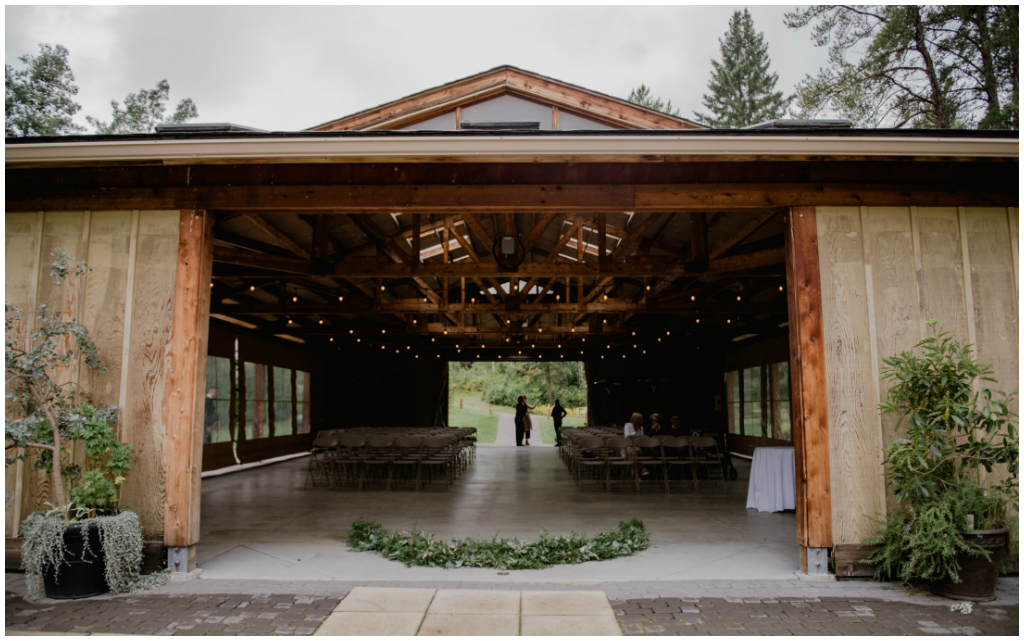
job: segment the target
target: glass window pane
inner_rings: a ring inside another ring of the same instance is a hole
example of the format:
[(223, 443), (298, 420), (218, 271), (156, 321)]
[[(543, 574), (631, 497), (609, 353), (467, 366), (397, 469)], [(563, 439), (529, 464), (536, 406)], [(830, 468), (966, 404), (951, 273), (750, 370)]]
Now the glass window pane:
[(789, 361), (783, 361), (778, 364), (778, 371), (780, 398), (783, 400), (790, 400)]
[(274, 401), (275, 417), (275, 436), (289, 435), (292, 434), (292, 405), (290, 401), (283, 402), (279, 401)]
[(750, 368), (744, 370), (744, 401), (749, 402), (756, 401), (760, 401), (761, 397), (761, 366)]
[(790, 412), (790, 403), (788, 400), (781, 403), (780, 419), (781, 425), (782, 438), (786, 440), (792, 440), (792, 428)]
[(311, 377), (310, 372), (296, 371), (296, 376), (297, 426), (299, 434), (309, 433), (311, 426), (311, 407), (310, 403), (311, 391)]
[(750, 436), (762, 436), (761, 411), (760, 402), (752, 403), (744, 403), (744, 434)]
[(273, 397), (275, 402), (285, 402), (290, 403), (291, 399), (291, 370), (286, 368), (273, 367), (274, 387), (274, 393)]
[(246, 387), (245, 393), (246, 403), (246, 420), (245, 433), (248, 440), (268, 437), (267, 386), (267, 365), (246, 362), (244, 366)]

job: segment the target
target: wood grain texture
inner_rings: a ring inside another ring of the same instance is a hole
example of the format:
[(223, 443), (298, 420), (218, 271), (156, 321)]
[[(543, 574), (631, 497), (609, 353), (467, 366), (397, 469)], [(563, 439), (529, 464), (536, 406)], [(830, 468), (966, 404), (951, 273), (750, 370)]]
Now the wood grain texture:
[[(13, 323), (9, 338), (18, 338), (21, 346), (27, 346), (27, 338), (34, 330), (34, 323), (38, 282), (40, 251), (44, 219), (42, 212), (6, 213), (5, 218), (5, 300), (21, 310), (21, 318)], [(14, 494), (12, 501), (5, 501), (5, 533), (9, 536), (16, 536), (23, 516), (23, 494), (27, 465), (21, 462), (14, 465), (5, 466), (5, 492)]]
[[(1017, 298), (1013, 272), (1013, 256), (1005, 208), (966, 208), (964, 212), (966, 246), (969, 253), (970, 277), (976, 354), (979, 362), (992, 366), (996, 384), (981, 382), (982, 386), (1009, 391), (1017, 390), (1019, 386), (1019, 324)], [(1007, 476), (1004, 468), (986, 476), (986, 482), (997, 483)], [(1015, 401), (1011, 407), (1015, 413), (1019, 409)]]
[(128, 385), (125, 396), (123, 439), (132, 446), (135, 457), (122, 489), (122, 504), (138, 513), (145, 538), (160, 539), (163, 535), (164, 512), (166, 425), (162, 412), (166, 379), (169, 375), (173, 316), (178, 213), (163, 211), (142, 211), (139, 215), (137, 251), (140, 268), (135, 270), (131, 333), (128, 354)]
[[(873, 335), (873, 374), (877, 382), (876, 406), (887, 394), (892, 384), (880, 377), (885, 366), (882, 360), (910, 349), (920, 338), (920, 310), (918, 305), (915, 261), (910, 212), (908, 208), (864, 208), (861, 213), (865, 240), (865, 268), (867, 276), (870, 306), (869, 313), (875, 328)], [(880, 446), (882, 450), (894, 437), (898, 417), (893, 414), (882, 415), (872, 408), (881, 436)], [(886, 492), (886, 508), (892, 507), (894, 499), (890, 487)]]
[(871, 533), (871, 523), (862, 516), (880, 512), (881, 480), (878, 468), (880, 443), (875, 411), (876, 401), (871, 352), (860, 211), (856, 208), (818, 208), (818, 230), (829, 422), (828, 431), (831, 466), (833, 536), (840, 541), (856, 541)]
[(1010, 236), (1013, 261), (1013, 271), (1015, 286), (1019, 286), (1018, 277), (1019, 271), (1018, 262), (1019, 222), (1019, 208), (1015, 207), (1007, 208), (1007, 215), (1010, 232)]
[[(69, 319), (75, 316), (78, 308), (78, 288), (74, 286), (74, 277), (68, 281), (68, 285), (57, 288), (48, 272), (53, 259), (50, 254), (57, 248), (65, 248), (69, 255), (79, 259), (82, 255), (85, 218), (84, 212), (47, 212), (44, 219), (42, 241), (40, 249), (38, 288), (36, 306), (46, 304), (48, 313), (56, 312)], [(50, 477), (39, 471), (31, 469), (32, 464), (27, 462), (23, 494), (22, 517), (37, 510), (46, 502), (53, 501)], [(65, 367), (55, 372), (55, 377), (62, 382), (70, 382), (74, 377), (73, 367)]]
[(964, 288), (964, 277), (958, 215), (956, 208), (928, 208), (920, 207), (912, 212), (919, 250), (917, 257), (919, 263), (917, 280), (921, 308), (920, 312), (922, 323), (932, 319), (940, 319), (942, 327), (958, 339), (967, 342), (969, 337)]
[(832, 519), (827, 376), (822, 309), (822, 287), (819, 269), (819, 253), (816, 214), (814, 207), (793, 207), (787, 217), (786, 252), (787, 285), (790, 325), (790, 344), (792, 371), (793, 433), (796, 461), (797, 541), (803, 547), (831, 547), (833, 538)]
[(164, 522), (164, 543), (168, 546), (189, 546), (199, 541), (200, 495), (205, 374), (209, 323), (210, 281), (212, 271), (213, 215), (203, 210), (181, 210), (179, 220), (174, 295), (171, 370), (165, 382), (164, 413), (167, 429), (166, 445), (167, 450)]
[(93, 212), (90, 219), (91, 231), (89, 238), (89, 271), (85, 279), (85, 295), (83, 300), (81, 322), (89, 329), (91, 337), (97, 346), (99, 358), (107, 370), (104, 374), (81, 366), (80, 383), (95, 403), (106, 405), (119, 404), (124, 342), (124, 318), (132, 224), (132, 212)]

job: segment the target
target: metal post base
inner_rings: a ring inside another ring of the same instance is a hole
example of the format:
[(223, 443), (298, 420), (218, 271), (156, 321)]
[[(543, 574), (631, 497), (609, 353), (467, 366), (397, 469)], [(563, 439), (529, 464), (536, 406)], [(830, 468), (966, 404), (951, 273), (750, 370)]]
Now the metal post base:
[(172, 573), (187, 573), (195, 570), (195, 545), (189, 546), (167, 547), (167, 568)]
[(828, 556), (829, 558), (829, 548), (819, 548), (807, 547), (803, 549), (806, 556), (805, 572), (809, 575), (827, 575), (829, 571)]

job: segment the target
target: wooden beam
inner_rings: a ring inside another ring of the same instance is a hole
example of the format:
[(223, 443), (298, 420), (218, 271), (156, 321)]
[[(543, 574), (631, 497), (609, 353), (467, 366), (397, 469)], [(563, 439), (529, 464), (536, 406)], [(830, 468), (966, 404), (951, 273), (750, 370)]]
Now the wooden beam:
[(58, 210), (175, 209), (189, 208), (226, 210), (318, 212), (328, 214), (359, 213), (503, 213), (507, 216), (540, 211), (587, 213), (598, 211), (705, 211), (713, 209), (760, 209), (787, 206), (1018, 206), (1019, 196), (1016, 190), (998, 190), (987, 184), (844, 184), (701, 183), (697, 184), (636, 184), (560, 185), (558, 190), (550, 185), (309, 185), (215, 187), (108, 187), (96, 188), (8, 189), (5, 196), (8, 211)]
[(412, 263), (417, 272), (422, 262), (421, 255), (421, 238), (422, 234), (421, 227), (421, 219), (422, 215), (415, 213), (412, 217), (412, 248), (413, 252)]
[(544, 232), (558, 215), (554, 212), (546, 212), (530, 231), (523, 243), (525, 253), (529, 253), (537, 240)]
[[(203, 210), (183, 210), (180, 215), (172, 342), (170, 346), (171, 372), (165, 384), (163, 413), (166, 430), (166, 468), (164, 527), (164, 545), (171, 547), (193, 546), (199, 540), (200, 496), (200, 480), (204, 424), (206, 362), (212, 266), (213, 215)], [(193, 568), (177, 568), (188, 572)]]
[(597, 245), (598, 247), (598, 263), (604, 263), (608, 261), (607, 246), (607, 237), (606, 216), (604, 212), (599, 212), (594, 215), (594, 220), (597, 231), (598, 239)]
[(718, 244), (714, 250), (710, 252), (709, 258), (713, 259), (716, 258), (744, 240), (759, 229), (777, 214), (777, 211), (768, 211), (757, 214), (742, 227), (728, 238)]
[(283, 246), (297, 256), (308, 261), (311, 257), (309, 253), (297, 243), (292, 240), (282, 232), (271, 225), (259, 215), (250, 213), (244, 214), (244, 218), (250, 222), (258, 228), (274, 238)]
[(611, 258), (612, 261), (616, 260), (624, 255), (634, 242), (639, 239), (648, 228), (656, 222), (663, 214), (660, 212), (655, 212), (651, 214), (631, 232), (629, 236), (622, 240), (612, 253)]
[(707, 231), (707, 216), (706, 212), (690, 212), (690, 219), (691, 239), (690, 250), (690, 260), (695, 262), (704, 261), (708, 258)]
[[(389, 302), (346, 301), (339, 303), (241, 304), (219, 303), (212, 308), (215, 313), (233, 316), (290, 314), (294, 315), (396, 314), (434, 314), (442, 312), (492, 314), (506, 311), (505, 306), (499, 303), (487, 302), (462, 302), (443, 305), (443, 299), (433, 302), (422, 303), (422, 297), (393, 299)], [(606, 300), (584, 302), (583, 309), (588, 313), (635, 313), (723, 315), (780, 313), (785, 310), (781, 303), (756, 304), (748, 303), (727, 304), (711, 302), (690, 303), (689, 301), (665, 303), (655, 300), (644, 303), (635, 302), (630, 299), (610, 298)], [(527, 314), (573, 313), (579, 309), (578, 303), (560, 302), (535, 302), (521, 302), (518, 312)]]
[(796, 493), (797, 541), (804, 548), (828, 548), (832, 546), (832, 512), (831, 508), (827, 399), (821, 292), (815, 207), (794, 207), (787, 215), (786, 260), (790, 336), (793, 424), (793, 436), (796, 458)]
[(480, 223), (474, 214), (465, 214), (460, 217), (470, 229), (476, 234), (478, 238), (485, 246), (489, 255), (493, 250), (494, 242), (493, 240)]

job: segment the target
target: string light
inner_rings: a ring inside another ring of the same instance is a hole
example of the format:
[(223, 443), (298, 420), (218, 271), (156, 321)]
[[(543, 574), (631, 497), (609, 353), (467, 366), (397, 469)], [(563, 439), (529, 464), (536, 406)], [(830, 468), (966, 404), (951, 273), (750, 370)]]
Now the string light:
[(287, 324), (290, 325), (294, 322), (290, 319), (288, 319)]
[(697, 325), (698, 324), (700, 323), (700, 319), (698, 317), (696, 320)]
[(383, 334), (387, 333), (386, 332), (386, 329), (382, 329), (381, 332)]
[(210, 284), (210, 288), (213, 288), (214, 287), (214, 283), (212, 281)]
[(560, 354), (560, 358), (564, 358), (564, 354)]
[(412, 322), (414, 325), (418, 323), (419, 322), (415, 319), (414, 318)]
[(737, 295), (736, 299), (738, 302), (741, 301), (741, 296)]
[(646, 354), (646, 350), (643, 350), (643, 354)]
[(500, 355), (498, 355), (498, 359), (500, 359), (503, 357)]
[(605, 358), (604, 355), (601, 355), (601, 359), (604, 359)]
[(354, 334), (354, 330), (350, 329), (349, 332), (350, 335)]
[(461, 349), (457, 349), (457, 353), (461, 353)]
[(666, 331), (666, 336), (669, 336), (671, 334), (670, 331)]
[(323, 319), (321, 319), (318, 321), (321, 326), (324, 322)]
[(695, 301), (695, 296), (693, 295), (691, 295), (691, 301)]
[(255, 291), (255, 286), (252, 286), (252, 284), (249, 288), (250, 291)]
[(585, 336), (582, 340), (582, 342), (586, 342), (586, 338)]
[(779, 287), (779, 291), (783, 291), (784, 289), (784, 287), (780, 285)]
[(540, 354), (538, 354), (538, 358), (542, 358), (542, 355)]
[(625, 360), (626, 356), (624, 353), (622, 356), (623, 360), (624, 358)]
[(443, 329), (443, 334), (446, 335), (448, 334), (446, 333), (448, 333), (446, 329), (444, 331)]
[(474, 296), (472, 299), (471, 297), (471, 303), (474, 304), (475, 304), (476, 300)]
[(731, 324), (731, 319), (727, 319), (727, 324)]
[(637, 348), (637, 344), (634, 344), (633, 348), (635, 349)]
[(431, 337), (431, 342), (435, 342), (435, 338), (433, 337)]
[(646, 290), (648, 291), (652, 290), (651, 289), (650, 285), (646, 285)]
[(361, 341), (361, 339), (357, 338), (357, 343), (360, 343)]
[(414, 358), (418, 359), (418, 354), (413, 356), (415, 357)]
[(535, 344), (531, 344), (531, 348), (535, 348)]
[(297, 296), (293, 296), (292, 299), (293, 302), (297, 302), (298, 300)]
[(663, 341), (662, 340), (660, 337), (656, 340), (659, 342)]
[(558, 294), (556, 294), (556, 301), (560, 301), (560, 295)]
[(385, 347), (383, 344), (381, 347), (382, 351), (383, 349), (384, 351)]
[(338, 299), (339, 302), (343, 302), (344, 298), (343, 296), (339, 296)]
[(385, 287), (386, 286), (382, 285), (381, 284), (380, 289), (382, 292), (385, 291)]
[(607, 324), (607, 319), (603, 319), (603, 324)]
[(333, 342), (334, 340), (334, 339), (332, 336), (329, 340), (329, 342)]
[(606, 301), (608, 300), (608, 298), (607, 294), (604, 294), (603, 296), (603, 300)]
[(406, 349), (409, 350), (411, 349), (411, 346), (406, 346)]
[(505, 338), (506, 342), (508, 342), (511, 340), (507, 337)]
[(401, 352), (400, 351), (399, 349), (396, 349), (396, 354)]
[(636, 336), (636, 332), (634, 330), (632, 333), (632, 336)]

